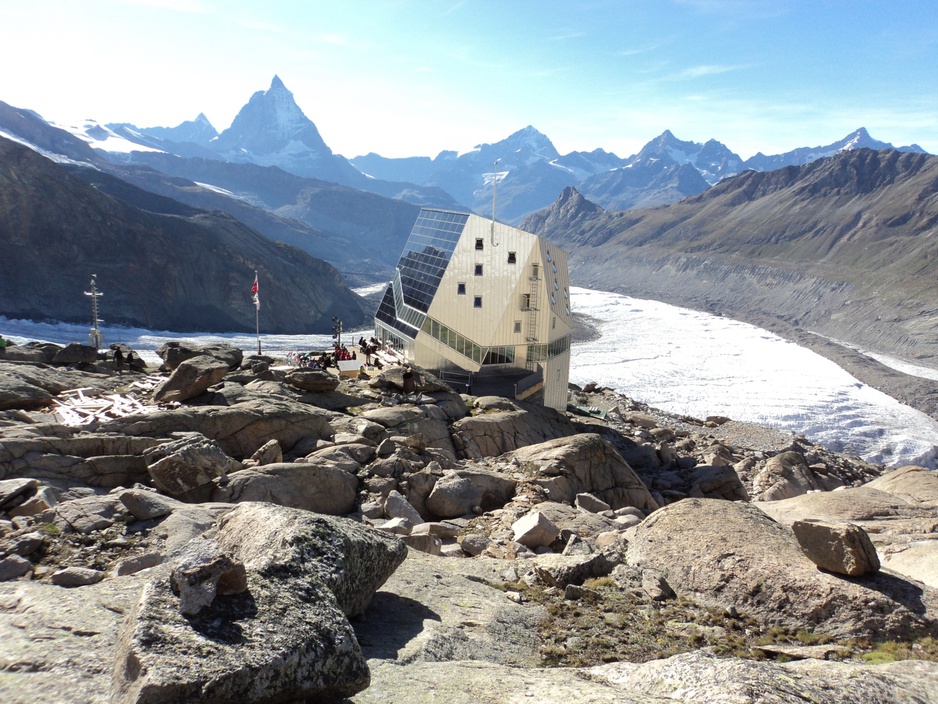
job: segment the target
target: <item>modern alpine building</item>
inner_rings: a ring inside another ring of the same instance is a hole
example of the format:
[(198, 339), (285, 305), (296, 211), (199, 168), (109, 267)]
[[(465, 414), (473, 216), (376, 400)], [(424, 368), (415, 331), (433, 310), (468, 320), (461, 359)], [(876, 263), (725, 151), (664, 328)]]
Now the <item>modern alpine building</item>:
[(541, 401), (544, 405), (563, 411), (567, 404), (572, 322), (566, 253), (538, 236), (476, 215), (433, 209), (421, 210), (375, 316), (376, 337), (384, 343), (391, 343), (409, 362), (447, 378), (464, 378), (467, 384), (486, 385), (486, 381), (511, 380), (515, 398)]

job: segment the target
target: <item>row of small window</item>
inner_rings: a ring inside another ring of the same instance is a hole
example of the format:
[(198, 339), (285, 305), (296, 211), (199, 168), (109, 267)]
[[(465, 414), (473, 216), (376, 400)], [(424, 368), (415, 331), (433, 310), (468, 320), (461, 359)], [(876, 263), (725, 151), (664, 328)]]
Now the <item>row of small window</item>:
[[(513, 264), (517, 263), (517, 259), (516, 252), (510, 250), (507, 254), (507, 263)], [(476, 238), (475, 243), (475, 250), (480, 251), (484, 251), (484, 238)]]
[[(520, 309), (524, 311), (535, 309), (532, 299), (531, 294), (525, 293), (521, 295)], [(457, 295), (466, 295), (467, 292), (466, 283), (462, 282), (457, 282)], [(482, 308), (482, 296), (475, 296), (473, 304), (474, 308)], [(552, 304), (556, 304), (557, 300), (555, 294), (551, 291), (550, 298)], [(565, 304), (565, 311), (568, 316), (571, 314), (569, 304)], [(477, 275), (481, 275), (481, 265), (477, 265)], [(566, 288), (563, 295), (567, 296)]]
[[(467, 290), (466, 288), (466, 284), (462, 282), (457, 284), (457, 295), (466, 295)], [(482, 296), (474, 296), (473, 305), (474, 308), (482, 308)]]
[(560, 355), (570, 350), (571, 338), (569, 334), (551, 342), (546, 344), (534, 344), (528, 346), (526, 361), (531, 362), (548, 360)]
[(497, 346), (484, 348), (446, 326), (431, 318), (427, 318), (423, 325), (422, 330), (448, 347), (479, 364), (485, 365), (498, 364), (513, 364), (515, 357), (515, 346)]

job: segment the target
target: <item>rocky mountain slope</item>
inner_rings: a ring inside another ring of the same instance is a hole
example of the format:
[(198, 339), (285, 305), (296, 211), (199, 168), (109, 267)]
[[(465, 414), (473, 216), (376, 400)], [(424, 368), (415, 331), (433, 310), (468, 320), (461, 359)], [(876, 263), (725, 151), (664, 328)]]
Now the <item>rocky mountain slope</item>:
[[(330, 701), (417, 703), (534, 700), (544, 702), (706, 702), (860, 704), (878, 702), (938, 703), (938, 581), (934, 519), (938, 485), (935, 474), (916, 466), (892, 471), (822, 449), (801, 438), (721, 418), (698, 419), (667, 415), (595, 386), (573, 390), (575, 403), (608, 409), (602, 420), (506, 399), (458, 394), (422, 369), (413, 369), (417, 392), (404, 395), (404, 368), (395, 365), (348, 380), (221, 345), (201, 348), (162, 346), (163, 372), (119, 375), (112, 355), (82, 346), (28, 344), (0, 351), (0, 562), (0, 697), (5, 701), (215, 702)], [(805, 513), (824, 520), (805, 524)]]
[(277, 168), (196, 158), (182, 159), (162, 153), (147, 157), (148, 168), (130, 165), (107, 166), (107, 171), (142, 188), (168, 196), (197, 207), (223, 210), (254, 227), (272, 239), (293, 245), (336, 266), (352, 281), (367, 283), (389, 277), (419, 212), (417, 205), (317, 179), (301, 178)]
[(50, 125), (36, 114), (0, 103), (0, 131), (34, 148), (51, 159), (62, 162), (89, 165), (95, 169), (77, 169), (73, 172), (87, 179), (95, 179), (98, 172), (108, 173), (147, 191), (178, 200), (193, 207), (227, 212), (273, 240), (296, 246), (315, 257), (331, 262), (355, 283), (371, 283), (386, 276), (396, 261), (418, 213), (417, 205), (321, 180), (298, 177), (279, 168), (221, 161), (206, 147), (188, 141), (186, 149), (172, 148), (192, 156), (180, 157), (163, 151), (162, 139), (138, 133), (127, 134), (128, 126), (113, 126), (118, 133), (161, 149), (147, 153), (148, 166), (131, 163), (125, 154), (115, 163), (70, 133)]
[(631, 161), (627, 166), (595, 175), (582, 182), (578, 187), (586, 197), (608, 209), (620, 210), (651, 207), (668, 204), (705, 191), (710, 186), (696, 168), (687, 163), (678, 164), (669, 158), (645, 157)]
[(331, 331), (331, 318), (337, 315), (353, 326), (366, 320), (361, 299), (349, 290), (335, 268), (295, 248), (275, 243), (226, 214), (195, 209), (173, 200), (153, 195), (96, 171), (97, 188), (27, 147), (0, 138), (0, 279), (2, 286), (0, 313), (9, 317), (90, 322), (90, 307), (84, 293), (91, 274), (96, 274), (106, 297), (102, 302), (102, 316), (111, 324), (135, 325), (155, 329), (231, 331), (255, 329), (255, 312), (249, 293), (256, 269), (262, 282), (264, 331), (290, 333)]
[(726, 180), (703, 193), (663, 208), (606, 213), (571, 189), (550, 208), (526, 219), (523, 227), (546, 236), (571, 252), (570, 265), (576, 284), (656, 299), (747, 320), (787, 335), (804, 329), (880, 352), (930, 359), (938, 354), (935, 228), (938, 221), (938, 158), (929, 155), (860, 149), (848, 151), (833, 157), (769, 172), (747, 172)]

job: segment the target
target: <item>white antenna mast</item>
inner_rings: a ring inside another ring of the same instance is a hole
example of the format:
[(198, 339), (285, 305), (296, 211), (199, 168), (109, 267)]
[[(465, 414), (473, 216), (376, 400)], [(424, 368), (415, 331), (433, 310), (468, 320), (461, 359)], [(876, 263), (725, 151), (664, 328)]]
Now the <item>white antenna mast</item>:
[(98, 315), (98, 298), (104, 294), (96, 289), (96, 274), (91, 274), (90, 291), (83, 292), (86, 296), (90, 296), (92, 300), (93, 327), (89, 334), (89, 345), (99, 350), (103, 345), (103, 336), (99, 328), (100, 321)]
[(492, 246), (497, 246), (494, 235), (496, 214), (496, 198), (498, 175), (497, 165), (501, 159), (496, 159), (493, 166), (493, 194), (492, 217), (490, 238)]

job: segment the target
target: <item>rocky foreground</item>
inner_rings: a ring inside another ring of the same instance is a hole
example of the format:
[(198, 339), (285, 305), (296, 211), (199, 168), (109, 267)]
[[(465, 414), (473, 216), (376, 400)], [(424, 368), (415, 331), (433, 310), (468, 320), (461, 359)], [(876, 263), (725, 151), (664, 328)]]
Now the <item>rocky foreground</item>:
[(920, 467), (891, 470), (823, 450), (805, 439), (721, 418), (699, 419), (667, 415), (600, 388), (574, 389), (574, 414), (498, 398), (461, 395), (419, 369), (416, 394), (404, 395), (401, 367), (351, 380), (287, 366), (228, 347), (187, 349), (174, 343), (162, 347), (163, 369), (115, 372), (113, 358), (81, 346), (27, 345), (8, 348), (0, 359), (0, 702), (466, 702), (938, 702), (938, 476)]

